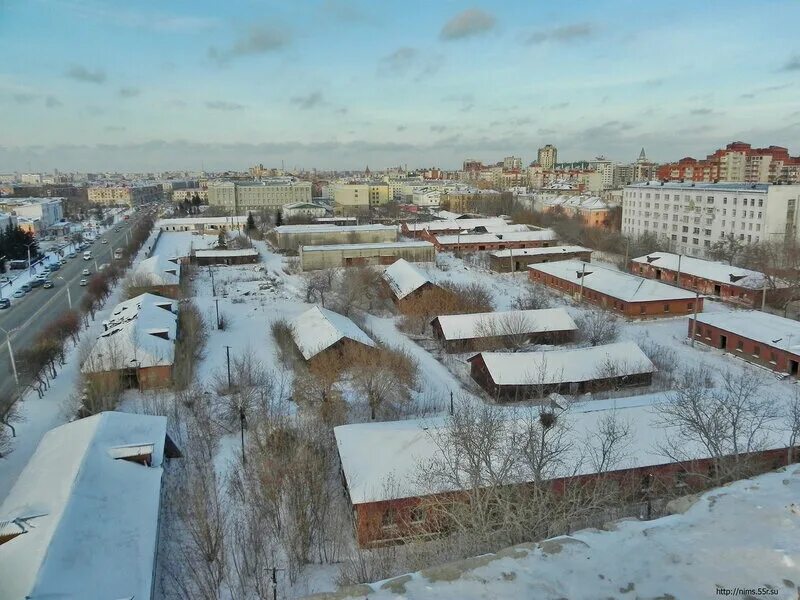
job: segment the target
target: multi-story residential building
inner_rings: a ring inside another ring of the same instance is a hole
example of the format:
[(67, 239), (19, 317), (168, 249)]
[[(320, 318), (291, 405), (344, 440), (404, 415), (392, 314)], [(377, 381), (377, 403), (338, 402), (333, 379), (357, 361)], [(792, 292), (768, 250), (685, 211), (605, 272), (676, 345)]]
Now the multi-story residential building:
[(595, 160), (589, 161), (588, 168), (601, 174), (601, 180), (603, 188), (606, 189), (613, 187), (614, 183), (614, 172), (615, 166), (614, 162), (602, 156), (598, 156)]
[(38, 225), (37, 230), (45, 230), (52, 227), (64, 218), (62, 198), (5, 198), (0, 200), (0, 212), (12, 213), (16, 216), (32, 221), (38, 221)]
[(122, 205), (133, 206), (160, 201), (163, 196), (163, 189), (161, 185), (156, 183), (132, 183), (130, 184), (114, 184), (98, 185), (89, 187), (87, 193), (89, 202), (96, 204), (109, 206)]
[(538, 149), (537, 160), (538, 165), (544, 169), (554, 169), (557, 162), (557, 148), (550, 144), (548, 144), (543, 147)]
[(208, 203), (209, 192), (208, 188), (198, 187), (192, 188), (185, 188), (172, 190), (171, 195), (172, 202), (182, 202), (186, 200), (191, 201), (196, 194), (203, 203)]
[(274, 211), (287, 204), (293, 204), (299, 202), (311, 202), (312, 196), (312, 182), (302, 181), (289, 177), (276, 178), (255, 182), (240, 182), (226, 181), (210, 182), (208, 188), (208, 205), (225, 208), (232, 214), (241, 214), (265, 210)]
[(787, 147), (771, 146), (764, 148), (754, 148), (749, 144), (741, 142), (733, 142), (709, 155), (702, 161), (687, 156), (674, 163), (663, 165), (658, 169), (658, 178), (664, 180), (687, 180), (708, 182), (721, 181), (773, 183), (777, 182), (790, 183), (800, 183), (800, 157), (790, 157)]
[(334, 211), (335, 215), (355, 215), (368, 213), (370, 208), (388, 203), (394, 197), (390, 193), (390, 185), (385, 182), (371, 182), (367, 183), (346, 183), (334, 185), (333, 191)]
[(758, 183), (736, 183), (664, 182), (653, 181), (627, 185), (623, 191), (622, 230), (628, 236), (639, 236), (646, 233), (657, 235), (668, 241), (672, 252), (701, 256), (715, 243), (731, 235), (744, 244), (765, 241), (781, 241), (798, 238), (798, 203), (800, 199), (800, 185), (782, 185)]
[(613, 187), (617, 188), (637, 182), (642, 181), (649, 181), (657, 179), (659, 167), (656, 163), (648, 160), (643, 147), (639, 156), (635, 162), (628, 164), (620, 164), (614, 165), (613, 176)]
[(17, 217), (9, 213), (2, 212), (0, 209), (0, 232), (4, 232), (10, 227), (17, 227)]
[(522, 167), (522, 160), (520, 157), (510, 156), (504, 158), (502, 166), (504, 170), (508, 171), (515, 170), (519, 171)]
[(21, 183), (25, 184), (40, 185), (43, 183), (43, 178), (42, 174), (38, 173), (24, 173), (20, 175), (20, 179)]

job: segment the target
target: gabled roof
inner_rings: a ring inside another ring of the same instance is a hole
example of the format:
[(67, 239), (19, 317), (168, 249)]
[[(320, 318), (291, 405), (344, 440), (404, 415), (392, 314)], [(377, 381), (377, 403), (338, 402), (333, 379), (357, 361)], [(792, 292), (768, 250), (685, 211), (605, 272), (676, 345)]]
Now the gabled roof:
[(341, 226), (322, 224), (302, 224), (300, 225), (285, 225), (279, 226), (274, 229), (275, 233), (280, 235), (287, 234), (320, 233), (343, 233), (373, 231), (397, 231), (395, 226), (376, 224), (354, 225), (345, 225)]
[(491, 256), (500, 258), (505, 257), (509, 257), (513, 254), (514, 257), (532, 256), (539, 255), (555, 255), (573, 253), (594, 252), (589, 248), (578, 246), (567, 246), (555, 246), (535, 248), (513, 249), (508, 249), (491, 252)]
[(449, 341), (454, 340), (465, 340), (509, 334), (543, 333), (550, 331), (573, 331), (577, 329), (576, 325), (564, 308), (553, 308), (534, 310), (517, 310), (468, 314), (440, 315), (433, 320), (438, 321), (445, 339)]
[(354, 323), (347, 317), (320, 307), (315, 306), (294, 319), (291, 323), (292, 333), (294, 341), (304, 358), (308, 360), (343, 339), (349, 339), (370, 346), (375, 346), (375, 342)]
[(460, 219), (438, 221), (406, 223), (406, 225), (410, 231), (420, 231), (427, 230), (431, 232), (441, 231), (462, 230), (469, 230), (477, 227), (496, 226), (503, 226), (507, 224), (504, 219), (497, 217), (488, 217), (484, 218)]
[(427, 284), (432, 284), (430, 278), (406, 260), (401, 258), (396, 261), (384, 270), (382, 277), (398, 300), (401, 300), (420, 288)]
[(181, 266), (178, 262), (160, 255), (155, 255), (140, 262), (134, 272), (134, 277), (141, 275), (146, 276), (152, 281), (153, 285), (178, 285), (180, 281)]
[(697, 314), (697, 323), (710, 325), (755, 341), (770, 347), (781, 349), (796, 354), (800, 354), (800, 322), (757, 310), (735, 310), (737, 311), (702, 314)]
[(680, 269), (681, 273), (726, 284), (752, 289), (760, 289), (764, 286), (766, 279), (763, 273), (747, 269), (731, 266), (721, 262), (705, 260), (689, 256), (665, 252), (655, 252), (632, 259), (635, 263), (649, 264), (657, 268), (661, 268), (677, 272), (680, 260)]
[(305, 208), (312, 209), (319, 209), (326, 210), (326, 207), (324, 206), (309, 202), (297, 202), (283, 205), (283, 209), (287, 209), (289, 210)]
[(543, 352), (523, 352), (519, 353), (497, 352), (483, 352), (470, 358), (470, 362), (480, 356), (493, 380), (497, 385), (534, 385), (584, 382), (611, 376), (607, 373), (612, 371), (609, 367), (613, 365), (613, 376), (624, 376), (653, 372), (657, 369), (635, 342), (627, 341), (593, 347)]
[(103, 323), (104, 327), (107, 329), (131, 320), (136, 318), (143, 306), (154, 306), (173, 313), (177, 312), (178, 308), (178, 304), (176, 300), (149, 293), (144, 293), (116, 305), (110, 315)]
[[(151, 597), (157, 540), (163, 455), (166, 435), (166, 417), (114, 412), (106, 412), (57, 427), (46, 434), (0, 508), (0, 520), (17, 521), (25, 531), (0, 546), (0, 585), (3, 598), (78, 598), (86, 600), (104, 600), (126, 598), (147, 599)], [(114, 448), (131, 444), (152, 444), (151, 467), (116, 459), (108, 452)]]
[(451, 234), (434, 236), (439, 244), (463, 244), (486, 243), (511, 242), (540, 241), (548, 241), (557, 239), (557, 234), (551, 229), (541, 229), (543, 230), (525, 231), (516, 231), (493, 233), (468, 233), (459, 235)]
[(528, 265), (528, 269), (537, 271), (570, 281), (579, 286), (582, 278), (585, 290), (592, 290), (628, 302), (661, 301), (691, 299), (695, 297), (695, 293), (691, 292), (653, 280), (608, 268), (599, 266), (595, 263), (587, 263), (576, 260), (568, 260)]
[(142, 368), (174, 364), (175, 345), (177, 332), (177, 315), (154, 303), (142, 302), (133, 318), (121, 319), (114, 322), (99, 336), (82, 366), (82, 373), (92, 373), (119, 370), (125, 368)]

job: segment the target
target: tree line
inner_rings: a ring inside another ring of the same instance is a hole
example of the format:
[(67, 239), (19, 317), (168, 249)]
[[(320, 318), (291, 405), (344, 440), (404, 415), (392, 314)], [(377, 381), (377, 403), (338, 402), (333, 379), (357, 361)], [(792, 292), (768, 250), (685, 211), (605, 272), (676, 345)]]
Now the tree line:
[(12, 260), (27, 260), (29, 246), (31, 260), (37, 259), (41, 256), (36, 239), (33, 233), (23, 230), (18, 226), (13, 226), (10, 222), (5, 230), (0, 230), (0, 272), (5, 272), (5, 262)]

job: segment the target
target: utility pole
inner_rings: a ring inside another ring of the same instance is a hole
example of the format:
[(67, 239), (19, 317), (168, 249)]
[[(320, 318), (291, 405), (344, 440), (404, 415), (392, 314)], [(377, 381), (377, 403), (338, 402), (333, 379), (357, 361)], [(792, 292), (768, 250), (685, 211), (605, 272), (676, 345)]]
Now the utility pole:
[(72, 310), (72, 305), (71, 294), (68, 283), (67, 282), (62, 276), (57, 276), (57, 279), (59, 279), (65, 282), (65, 288), (67, 293), (68, 299), (68, 305), (70, 310)]
[(764, 276), (764, 281), (762, 290), (762, 294), (761, 309), (763, 312), (765, 310), (765, 306), (767, 293), (767, 278), (768, 277)]
[[(582, 301), (584, 285), (585, 269), (586, 264), (585, 261), (582, 265), (581, 279), (579, 296), (579, 300)], [(626, 262), (627, 264), (627, 259)]]
[(681, 269), (681, 264), (682, 254), (679, 254), (678, 257), (677, 273), (676, 284), (679, 287), (681, 287), (680, 283)]
[(515, 272), (513, 256), (513, 248), (509, 248), (510, 257), (510, 261), (511, 273), (513, 273)]
[[(5, 273), (5, 269), (3, 268), (4, 262), (3, 262), (6, 258), (5, 254), (4, 256), (0, 256), (0, 275), (4, 275)], [(2, 287), (6, 284), (0, 283), (0, 299), (2, 299), (3, 298), (2, 293)]]
[(450, 417), (454, 415), (453, 393), (451, 389), (450, 394), (450, 404), (449, 409)]
[(210, 264), (208, 267), (211, 280), (212, 288), (212, 296), (216, 296), (213, 272)]
[(36, 242), (32, 242), (28, 244), (25, 244), (27, 248), (27, 257), (29, 274), (33, 273), (31, 262), (31, 254), (30, 250), (31, 246)]
[(243, 467), (246, 463), (245, 449), (244, 434), (244, 430), (246, 425), (246, 421), (244, 407), (243, 403), (240, 396), (239, 410), (240, 422), (241, 444), (242, 461)]
[(230, 356), (230, 346), (224, 346), (226, 349), (227, 367), (227, 371), (228, 389), (230, 392), (231, 388), (231, 379)]
[(219, 304), (219, 299), (215, 298), (214, 300), (216, 308), (216, 317), (217, 329), (221, 329), (221, 326), (219, 314), (219, 307), (218, 302)]
[(0, 327), (0, 331), (1, 330), (6, 333), (7, 346), (11, 362), (12, 368), (13, 373), (16, 385), (19, 386), (19, 379), (14, 356), (10, 340), (10, 333), (16, 330), (14, 328), (10, 331)]
[(696, 299), (694, 305), (694, 313), (692, 323), (691, 342), (691, 346), (694, 347), (695, 343), (696, 329), (699, 300), (699, 292), (696, 292)]

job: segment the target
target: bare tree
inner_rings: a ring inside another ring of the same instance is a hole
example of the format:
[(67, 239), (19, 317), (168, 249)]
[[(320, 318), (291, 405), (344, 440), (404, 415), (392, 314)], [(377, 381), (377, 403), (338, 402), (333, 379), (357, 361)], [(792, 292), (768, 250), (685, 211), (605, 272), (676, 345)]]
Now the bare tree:
[(309, 303), (319, 302), (324, 308), (326, 296), (332, 292), (338, 275), (338, 269), (324, 269), (326, 270), (317, 271), (310, 274), (305, 278), (304, 287), (304, 291), (305, 301)]
[(576, 319), (579, 339), (589, 343), (594, 346), (611, 343), (618, 338), (620, 330), (618, 319), (610, 313), (599, 310), (587, 310)]
[(479, 319), (475, 327), (475, 338), (485, 338), (476, 341), (480, 348), (484, 350), (503, 348), (518, 350), (529, 344), (535, 328), (535, 322), (530, 316), (517, 312), (509, 312), (501, 316), (493, 315)]
[(683, 462), (706, 456), (712, 460), (712, 467), (709, 472), (695, 474), (706, 478), (713, 486), (752, 474), (752, 454), (765, 448), (769, 432), (773, 423), (780, 415), (765, 378), (749, 370), (727, 371), (721, 373), (717, 382), (705, 364), (686, 369), (677, 379), (674, 392), (658, 405), (658, 421), (668, 430), (665, 439), (660, 445), (661, 452), (675, 462)]
[(382, 418), (394, 418), (402, 414), (411, 399), (411, 391), (416, 384), (417, 374), (417, 364), (415, 359), (403, 351), (384, 347), (375, 348), (353, 345), (348, 348), (346, 361), (354, 386), (366, 399), (371, 419)]
[(599, 473), (605, 473), (615, 469), (628, 455), (632, 441), (631, 422), (620, 418), (616, 410), (612, 410), (603, 414), (599, 421), (597, 430), (590, 433), (586, 443), (586, 454), (594, 472)]
[(551, 307), (551, 302), (544, 286), (530, 282), (525, 285), (524, 291), (514, 299), (512, 306), (516, 309), (521, 310), (526, 310), (545, 309)]
[(787, 458), (787, 463), (793, 463), (799, 458), (794, 455), (795, 449), (800, 443), (800, 391), (794, 386), (791, 398), (788, 403), (788, 407), (786, 413), (786, 421), (788, 425), (789, 435), (789, 441), (788, 446), (789, 450), (789, 454)]

